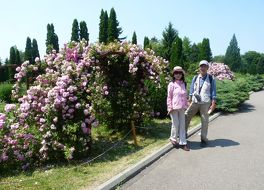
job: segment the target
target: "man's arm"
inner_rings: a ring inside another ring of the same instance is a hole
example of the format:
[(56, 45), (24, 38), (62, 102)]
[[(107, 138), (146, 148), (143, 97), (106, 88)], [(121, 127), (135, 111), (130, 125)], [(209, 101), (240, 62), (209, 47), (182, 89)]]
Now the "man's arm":
[(195, 78), (197, 77), (194, 76), (192, 80), (191, 87), (190, 85), (189, 99), (189, 104), (192, 100), (192, 97), (194, 92), (194, 88)]

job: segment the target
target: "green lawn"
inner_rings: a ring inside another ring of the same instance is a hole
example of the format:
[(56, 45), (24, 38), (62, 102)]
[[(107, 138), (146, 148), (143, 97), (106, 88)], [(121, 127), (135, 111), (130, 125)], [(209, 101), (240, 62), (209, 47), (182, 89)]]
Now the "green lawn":
[(0, 102), (0, 113), (3, 113), (4, 111), (5, 103)]
[[(61, 166), (54, 166), (47, 169), (39, 169), (32, 171), (13, 174), (14, 172), (1, 177), (0, 182), (0, 189), (23, 189), (27, 190), (32, 189), (82, 189), (84, 188), (89, 189), (93, 189), (100, 184), (106, 181), (115, 175), (126, 169), (169, 142), (168, 140), (170, 132), (170, 119), (165, 119), (163, 120), (154, 120), (153, 126), (147, 129), (137, 129), (137, 137), (139, 142), (139, 146), (134, 145), (130, 134), (126, 140), (122, 141), (113, 149), (95, 161), (89, 164), (77, 164), (77, 163), (69, 165), (65, 164), (61, 164)], [(117, 133), (107, 130), (103, 127), (94, 129), (93, 134), (93, 155), (89, 158), (93, 158), (103, 152), (121, 139), (124, 134)], [(190, 124), (193, 126), (199, 123), (199, 118), (195, 117)]]

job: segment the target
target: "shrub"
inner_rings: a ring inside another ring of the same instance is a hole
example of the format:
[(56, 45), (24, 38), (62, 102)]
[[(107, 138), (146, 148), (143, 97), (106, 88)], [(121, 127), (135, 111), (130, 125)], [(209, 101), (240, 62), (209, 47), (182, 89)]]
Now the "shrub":
[(9, 83), (0, 83), (0, 101), (8, 102), (12, 102), (11, 101), (12, 87), (13, 85)]
[[(27, 61), (16, 69), (18, 73), (15, 76), (17, 82), (14, 86), (13, 97), (17, 99), (19, 103), (17, 107), (14, 105), (6, 105), (6, 114), (1, 114), (0, 122), (1, 126), (0, 133), (0, 162), (2, 162), (0, 167), (4, 167), (22, 164), (25, 169), (30, 163), (65, 160), (70, 160), (74, 158), (84, 157), (90, 148), (90, 136), (92, 128), (98, 126), (98, 120), (105, 123), (127, 129), (129, 121), (133, 120), (139, 123), (150, 116), (152, 109), (149, 103), (149, 94), (144, 82), (148, 80), (152, 81), (158, 86), (163, 69), (167, 66), (167, 62), (161, 58), (155, 56), (153, 51), (149, 50), (146, 51), (138, 46), (126, 43), (111, 43), (107, 45), (100, 44), (96, 44), (88, 46), (85, 41), (78, 43), (73, 42), (68, 44), (57, 54), (55, 50), (50, 54), (46, 56), (42, 62), (38, 61), (34, 65), (30, 65)], [(26, 76), (33, 71), (37, 71), (40, 69), (46, 71), (36, 77), (32, 86), (28, 89), (26, 94), (22, 96), (20, 95), (21, 84)]]

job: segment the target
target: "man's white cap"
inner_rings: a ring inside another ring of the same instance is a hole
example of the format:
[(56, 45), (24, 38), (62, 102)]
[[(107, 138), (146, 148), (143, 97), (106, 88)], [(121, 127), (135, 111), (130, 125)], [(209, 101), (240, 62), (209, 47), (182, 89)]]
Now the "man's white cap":
[(204, 60), (202, 60), (201, 62), (200, 60), (199, 66), (204, 65), (210, 66), (209, 65), (208, 61)]

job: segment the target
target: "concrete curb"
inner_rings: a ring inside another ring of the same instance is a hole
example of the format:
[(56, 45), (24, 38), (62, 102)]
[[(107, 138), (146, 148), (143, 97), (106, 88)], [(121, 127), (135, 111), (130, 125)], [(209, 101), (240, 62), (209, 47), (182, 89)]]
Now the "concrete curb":
[[(136, 175), (161, 157), (168, 152), (173, 149), (173, 147), (171, 143), (168, 143), (155, 152), (148, 156), (143, 159), (136, 164), (128, 168), (122, 172), (115, 176), (110, 179), (96, 188), (96, 190), (106, 190), (113, 189), (117, 186), (127, 181)], [(198, 132), (201, 128), (201, 124), (198, 124), (192, 129), (188, 131), (187, 136), (189, 137), (193, 135)], [(209, 123), (221, 115), (221, 113), (217, 113), (209, 117)]]

